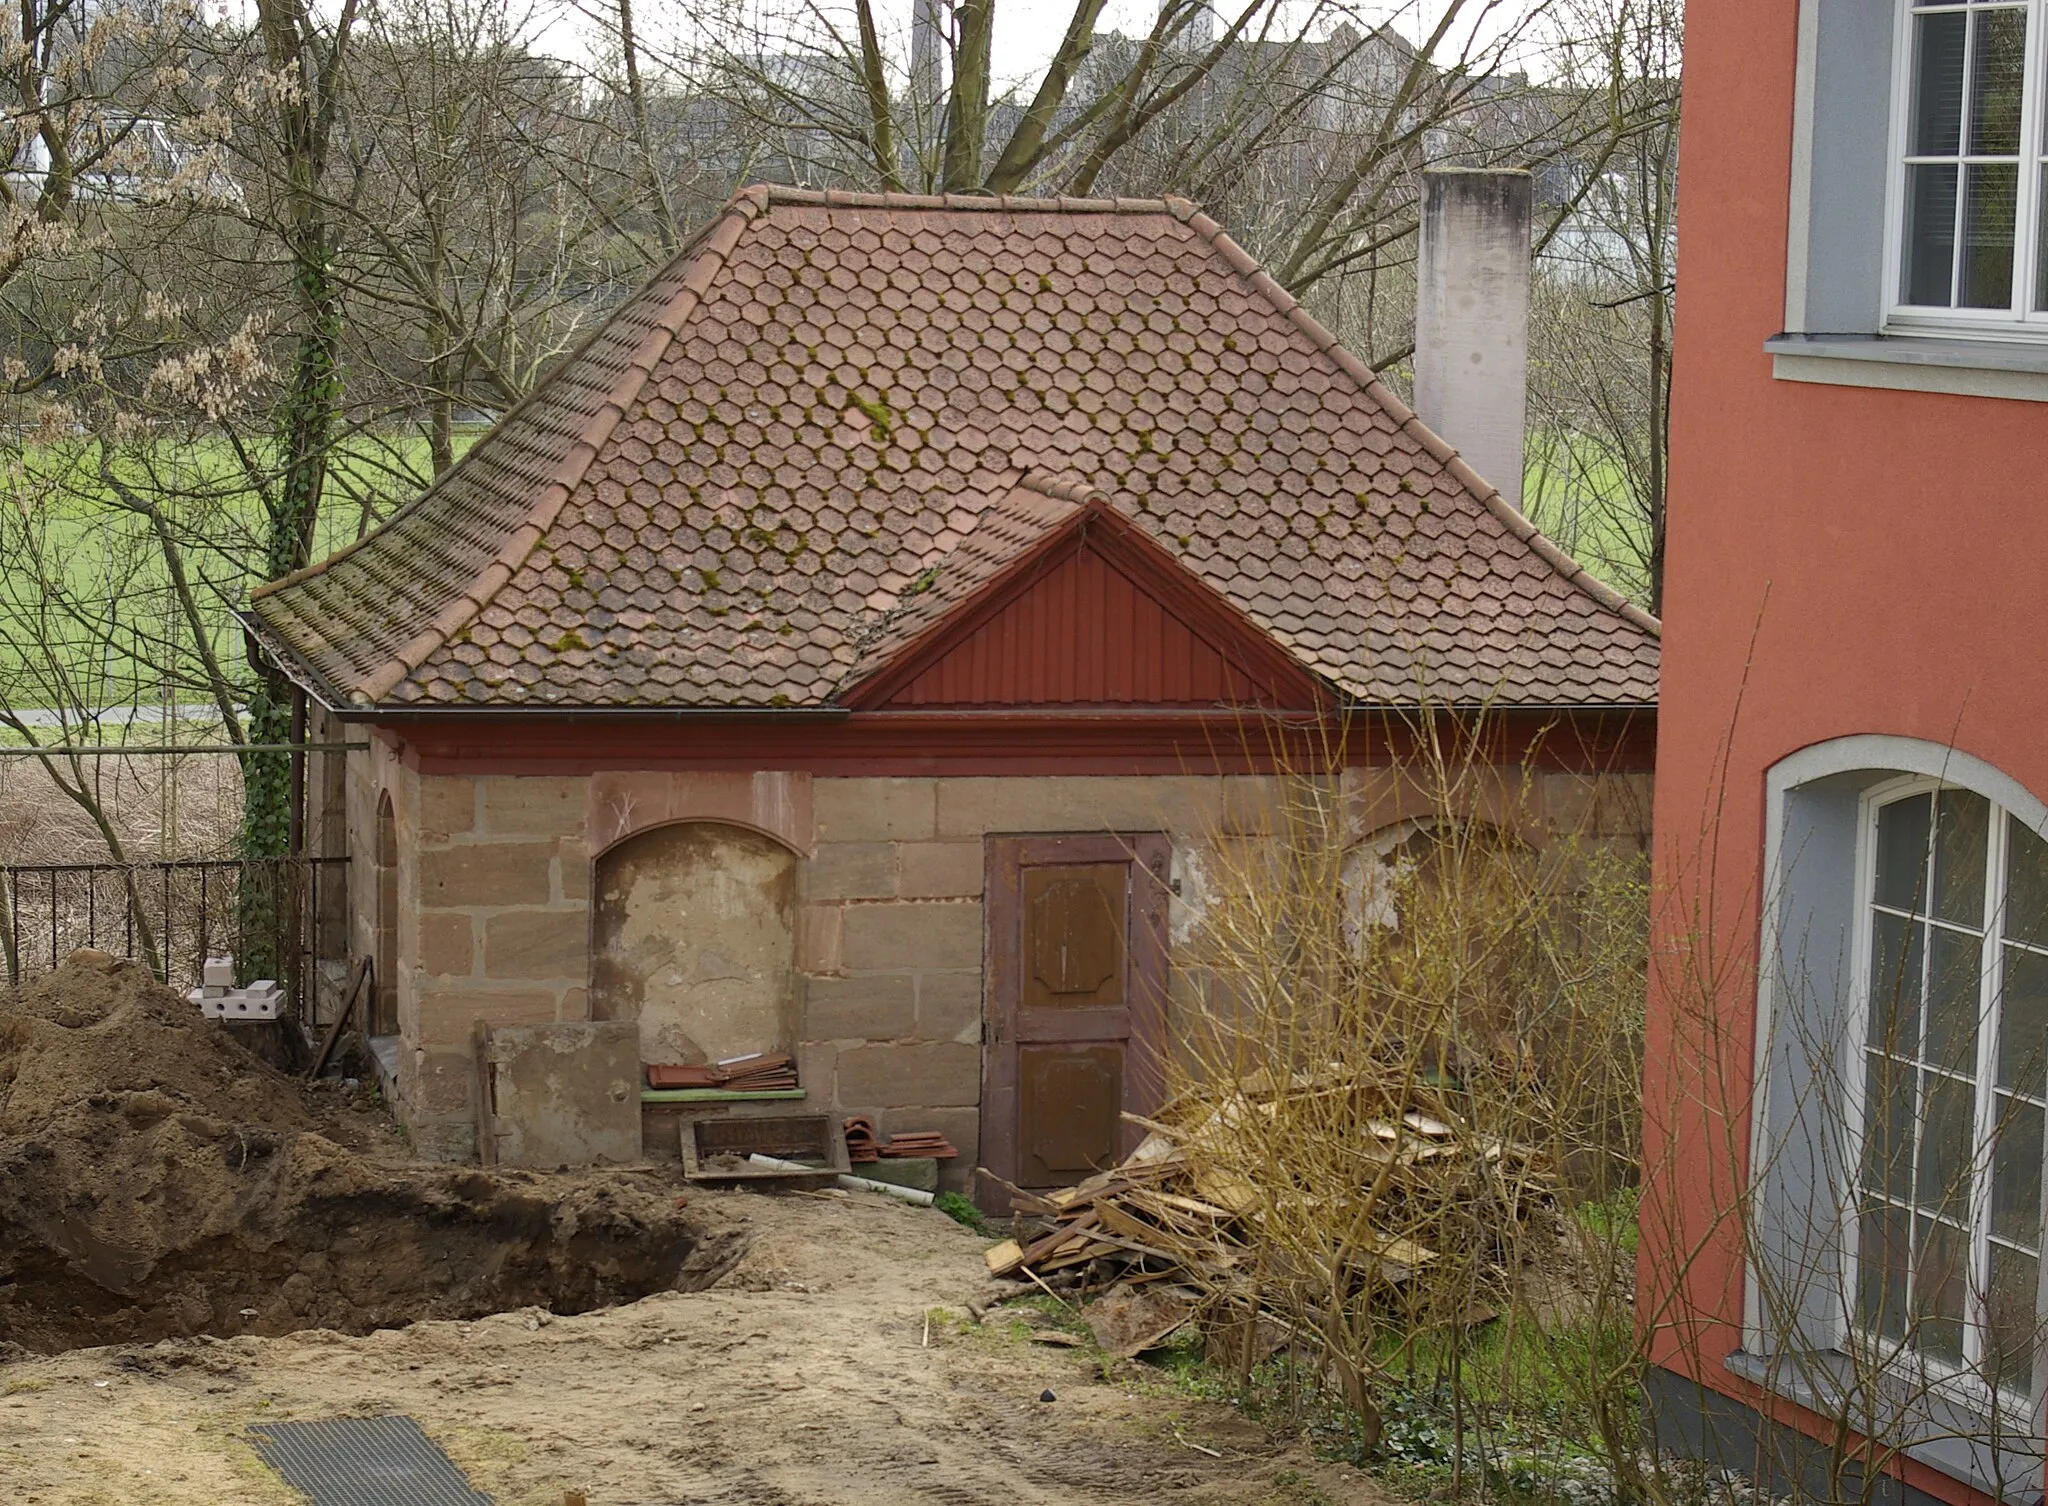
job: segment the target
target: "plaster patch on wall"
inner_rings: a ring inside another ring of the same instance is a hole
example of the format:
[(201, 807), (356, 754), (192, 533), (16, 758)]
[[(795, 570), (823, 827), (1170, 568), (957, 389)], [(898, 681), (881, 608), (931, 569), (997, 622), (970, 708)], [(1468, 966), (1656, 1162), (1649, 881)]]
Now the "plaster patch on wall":
[(642, 832), (604, 854), (598, 863), (590, 996), (593, 1018), (639, 1020), (643, 1061), (693, 1063), (794, 1045), (795, 857), (787, 848), (754, 830), (709, 822), (686, 822)]
[(1212, 895), (1211, 882), (1205, 862), (1205, 849), (1177, 844), (1173, 848), (1170, 861), (1171, 894), (1169, 902), (1168, 928), (1170, 945), (1175, 948), (1185, 946), (1193, 937), (1205, 919)]

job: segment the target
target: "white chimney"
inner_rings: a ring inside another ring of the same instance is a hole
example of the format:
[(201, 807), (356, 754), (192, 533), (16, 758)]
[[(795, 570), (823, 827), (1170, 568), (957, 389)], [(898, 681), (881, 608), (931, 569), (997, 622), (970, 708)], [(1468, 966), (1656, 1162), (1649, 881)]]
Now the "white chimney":
[(1423, 172), (1414, 366), (1415, 408), (1424, 422), (1462, 455), (1470, 466), (1517, 508), (1522, 503), (1527, 381), (1527, 336), (1531, 268), (1532, 176), (1526, 171), (1434, 169)]

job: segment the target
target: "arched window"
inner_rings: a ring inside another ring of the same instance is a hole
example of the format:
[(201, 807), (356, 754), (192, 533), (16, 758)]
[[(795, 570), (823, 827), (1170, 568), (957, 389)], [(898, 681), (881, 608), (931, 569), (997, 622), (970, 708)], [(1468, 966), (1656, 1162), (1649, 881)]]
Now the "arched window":
[(2029, 1391), (2037, 1346), (2048, 1025), (2048, 841), (1983, 793), (1909, 777), (1874, 786), (1863, 798), (1858, 858), (1857, 964), (1862, 1071), (1850, 1077), (1851, 1121), (1860, 1127), (1855, 1209), (1845, 1239), (1851, 1265), (1852, 1331), (1862, 1340), (1903, 1348), (2022, 1396)]

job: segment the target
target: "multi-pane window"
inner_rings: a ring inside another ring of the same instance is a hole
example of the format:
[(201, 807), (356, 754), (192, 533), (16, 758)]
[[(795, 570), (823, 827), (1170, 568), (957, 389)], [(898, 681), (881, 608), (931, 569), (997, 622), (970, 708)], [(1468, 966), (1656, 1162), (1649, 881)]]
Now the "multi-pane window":
[(2042, 101), (2045, 0), (1966, 0), (1930, 5), (1903, 0), (1893, 183), (1893, 322), (1920, 322), (2021, 331), (2034, 324), (2048, 336), (2048, 183), (2048, 113)]
[(1862, 1140), (1852, 1244), (1854, 1326), (1869, 1340), (1914, 1351), (1941, 1367), (1968, 1372), (2008, 1392), (2028, 1393), (2037, 1349), (2048, 1034), (2048, 843), (1979, 794), (1924, 785), (1890, 790), (1869, 804), (1864, 875), (1866, 1025), (1862, 1053)]

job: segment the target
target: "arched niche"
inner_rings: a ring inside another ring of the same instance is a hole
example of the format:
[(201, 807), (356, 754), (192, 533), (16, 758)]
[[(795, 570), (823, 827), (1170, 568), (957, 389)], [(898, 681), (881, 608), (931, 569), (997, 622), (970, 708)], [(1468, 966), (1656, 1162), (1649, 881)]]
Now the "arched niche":
[(388, 790), (379, 795), (375, 821), (375, 925), (374, 929), (372, 1035), (390, 1035), (398, 1033), (398, 907), (399, 867), (398, 842), (394, 809)]
[(795, 1034), (796, 856), (787, 846), (756, 829), (719, 821), (684, 821), (642, 830), (610, 847), (595, 860), (590, 995), (592, 1018), (639, 1021), (642, 1059), (651, 1063), (699, 1062), (792, 1047)]

